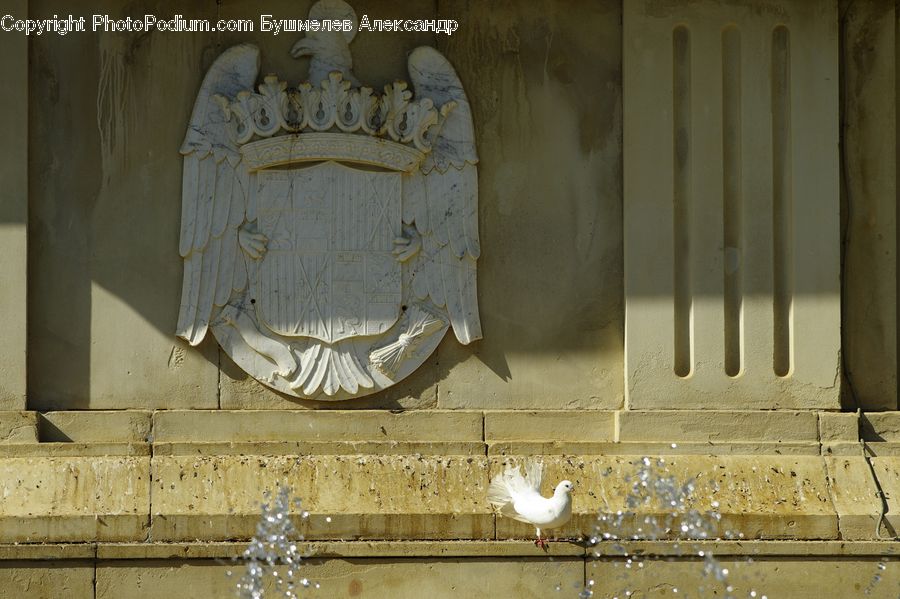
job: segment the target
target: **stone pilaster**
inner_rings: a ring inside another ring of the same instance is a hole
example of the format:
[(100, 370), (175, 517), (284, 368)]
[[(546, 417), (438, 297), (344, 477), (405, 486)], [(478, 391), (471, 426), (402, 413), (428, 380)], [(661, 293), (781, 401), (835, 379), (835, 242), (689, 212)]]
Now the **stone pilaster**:
[(807, 3), (784, 0), (758, 8), (754, 3), (680, 2), (665, 5), (644, 1), (624, 3), (624, 202), (627, 406), (633, 409), (770, 409), (774, 408), (837, 409), (839, 405), (840, 350), (838, 96), (838, 19), (836, 2)]
[[(3, 82), (3, 89), (0, 93), (0, 112), (3, 116), (4, 130), (0, 140), (0, 179), (3, 183), (0, 193), (0, 268), (3, 284), (0, 288), (0, 310), (3, 314), (0, 337), (0, 410), (20, 410), (26, 407), (27, 222), (28, 218), (28, 38), (22, 33), (5, 33), (0, 36), (0, 78)], [(24, 18), (28, 11), (28, 0), (12, 0), (5, 4), (5, 11)]]

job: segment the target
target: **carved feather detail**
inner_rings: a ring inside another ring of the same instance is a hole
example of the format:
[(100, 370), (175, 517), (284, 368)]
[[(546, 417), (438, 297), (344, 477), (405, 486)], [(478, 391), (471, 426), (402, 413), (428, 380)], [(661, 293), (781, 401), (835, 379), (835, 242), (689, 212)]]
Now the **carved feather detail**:
[(414, 352), (424, 339), (442, 329), (446, 325), (446, 321), (419, 304), (414, 304), (407, 314), (407, 325), (396, 341), (372, 351), (370, 355), (370, 361), (372, 365), (388, 378), (395, 379), (400, 366), (409, 355)]

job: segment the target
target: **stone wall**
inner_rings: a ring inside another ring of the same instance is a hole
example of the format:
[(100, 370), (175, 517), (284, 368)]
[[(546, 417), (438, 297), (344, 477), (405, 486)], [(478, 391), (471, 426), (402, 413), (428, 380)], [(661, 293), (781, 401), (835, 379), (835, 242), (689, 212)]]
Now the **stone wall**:
[[(881, 573), (871, 596), (897, 597), (896, 529), (900, 524), (900, 420), (897, 415), (896, 10), (887, 0), (626, 0), (462, 1), (411, 3), (359, 0), (354, 9), (373, 18), (450, 18), (461, 22), (456, 33), (360, 33), (353, 43), (355, 73), (374, 88), (406, 76), (405, 55), (419, 45), (437, 46), (457, 68), (472, 103), (479, 156), (479, 303), (485, 339), (463, 347), (450, 334), (416, 373), (383, 393), (344, 402), (301, 401), (273, 392), (242, 372), (211, 338), (194, 348), (174, 337), (183, 269), (177, 251), (181, 212), (181, 144), (203, 73), (225, 48), (245, 40), (261, 46), (263, 69), (296, 84), (306, 76), (306, 63), (287, 54), (298, 34), (77, 34), (31, 38), (0, 32), (0, 110), (8, 119), (0, 147), (3, 338), (0, 359), (0, 597), (204, 597), (227, 593), (229, 563), (252, 534), (262, 490), (288, 482), (312, 513), (303, 531), (310, 545), (309, 577), (328, 584), (329, 597), (538, 597), (597, 579), (610, 593), (625, 571), (621, 556), (561, 541), (544, 554), (528, 542), (532, 529), (494, 514), (484, 500), (489, 479), (507, 463), (543, 455), (547, 486), (565, 476), (576, 482), (575, 517), (560, 536), (590, 535), (598, 509), (623, 509), (627, 478), (642, 455), (661, 456), (674, 474), (720, 483), (721, 530), (743, 533), (744, 540), (708, 542), (735, 572), (737, 592), (759, 587), (771, 597), (856, 597)], [(187, 4), (175, 0), (95, 1), (89, 11), (117, 17), (149, 14), (212, 18), (305, 17), (311, 2), (221, 0)], [(639, 548), (664, 558), (629, 579), (646, 595), (697, 582), (702, 566), (664, 539)], [(64, 0), (12, 0), (8, 12), (39, 19), (76, 10)]]

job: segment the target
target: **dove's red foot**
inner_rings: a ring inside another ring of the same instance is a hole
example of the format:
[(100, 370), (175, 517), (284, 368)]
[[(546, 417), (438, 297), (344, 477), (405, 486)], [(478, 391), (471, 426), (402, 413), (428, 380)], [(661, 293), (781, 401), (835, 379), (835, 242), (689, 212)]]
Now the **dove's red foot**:
[(539, 538), (533, 542), (538, 547), (546, 551), (549, 547), (549, 541), (545, 539)]

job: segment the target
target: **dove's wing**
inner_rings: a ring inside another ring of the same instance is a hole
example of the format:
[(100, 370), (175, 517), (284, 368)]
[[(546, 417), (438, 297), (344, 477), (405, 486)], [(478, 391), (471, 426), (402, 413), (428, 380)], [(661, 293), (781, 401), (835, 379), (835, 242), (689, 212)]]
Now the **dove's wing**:
[(525, 469), (525, 478), (530, 488), (539, 494), (542, 482), (543, 463), (539, 461), (533, 460), (525, 463), (524, 467)]
[(422, 248), (415, 258), (413, 292), (420, 299), (430, 296), (435, 304), (447, 308), (455, 335), (461, 343), (467, 344), (482, 337), (477, 301), (476, 261), (480, 254), (478, 227), (477, 158), (470, 105), (456, 72), (444, 56), (432, 47), (420, 47), (413, 51), (408, 60), (408, 68), (417, 98), (430, 98), (438, 109), (451, 101), (456, 105), (448, 114), (419, 173), (412, 176), (407, 186), (411, 192), (404, 197), (404, 222), (415, 225), (422, 238)]
[(524, 465), (526, 474), (523, 478), (519, 468), (508, 464), (502, 473), (498, 474), (491, 482), (488, 492), (488, 501), (500, 510), (501, 515), (527, 523), (533, 523), (533, 506), (548, 501), (539, 494), (541, 464), (537, 462), (529, 462)]
[(180, 253), (184, 260), (183, 290), (176, 334), (195, 346), (202, 341), (207, 330), (213, 306), (222, 306), (227, 302), (233, 290), (243, 290), (247, 284), (247, 275), (239, 253), (238, 230), (245, 220), (248, 173), (241, 163), (241, 155), (226, 131), (227, 116), (214, 98), (218, 95), (231, 99), (240, 91), (252, 89), (259, 71), (259, 51), (254, 45), (241, 44), (225, 51), (212, 65), (205, 77), (194, 106), (190, 123), (181, 151), (184, 156)]

